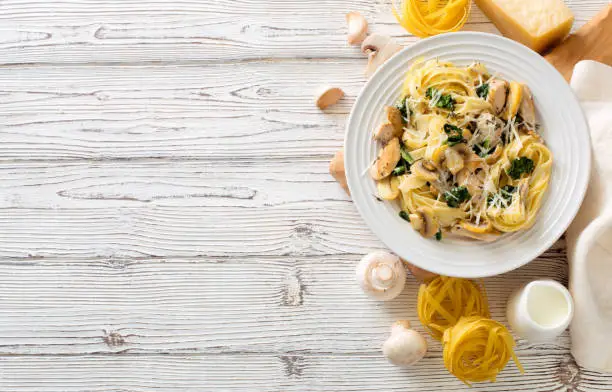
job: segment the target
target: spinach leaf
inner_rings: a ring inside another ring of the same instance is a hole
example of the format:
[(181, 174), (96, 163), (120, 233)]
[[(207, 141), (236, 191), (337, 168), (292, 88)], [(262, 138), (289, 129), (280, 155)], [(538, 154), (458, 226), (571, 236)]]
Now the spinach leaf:
[(484, 83), (476, 87), (476, 92), (479, 97), (485, 99), (487, 99), (489, 91), (489, 85), (488, 83)]
[(409, 222), (410, 222), (410, 219), (408, 213), (402, 210), (402, 211), (399, 212), (399, 216), (403, 219)]
[(395, 107), (400, 111), (401, 115), (405, 122), (408, 122), (411, 113), (409, 108), (408, 107), (408, 103), (407, 101), (408, 97), (405, 97), (401, 99), (396, 103)]
[(435, 235), (435, 239), (438, 241), (441, 241), (442, 237), (442, 233), (440, 228)]
[[(505, 204), (509, 204), (512, 202), (513, 194), (516, 192), (517, 188), (508, 184), (500, 189), (499, 195), (500, 195), (502, 199), (507, 203)], [(490, 194), (487, 198), (487, 204), (490, 205), (492, 204), (495, 198), (494, 195)]]
[(463, 131), (459, 127), (446, 123), (443, 128), (446, 134), (448, 135), (447, 140), (447, 144), (452, 147), (457, 144), (467, 142), (463, 137)]
[(521, 157), (513, 160), (510, 169), (506, 172), (511, 178), (516, 180), (520, 178), (522, 174), (528, 174), (532, 173), (535, 167), (533, 160), (526, 157)]
[(459, 186), (451, 189), (451, 190), (444, 193), (444, 197), (448, 206), (452, 208), (456, 208), (463, 202), (469, 200), (471, 196), (465, 186)]
[(430, 86), (426, 91), (426, 98), (433, 99), (434, 97), (439, 95), (439, 97), (435, 104), (436, 107), (452, 111), (454, 108), (455, 101), (450, 94), (440, 94), (438, 90)]

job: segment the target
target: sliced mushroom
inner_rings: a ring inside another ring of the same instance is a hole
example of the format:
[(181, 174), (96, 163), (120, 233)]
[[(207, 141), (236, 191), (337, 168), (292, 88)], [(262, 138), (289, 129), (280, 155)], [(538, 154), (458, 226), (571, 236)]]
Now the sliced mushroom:
[(432, 161), (426, 159), (422, 159), (414, 163), (411, 167), (411, 172), (416, 176), (430, 182), (437, 180), (439, 178), (439, 174), (438, 170), (435, 166)]
[(404, 126), (404, 121), (401, 112), (397, 107), (391, 106), (386, 106), (385, 111), (388, 122), (394, 126), (396, 132), (396, 136), (401, 136), (403, 132)]
[(489, 82), (489, 88), (487, 97), (487, 101), (491, 104), (496, 114), (501, 113), (505, 105), (508, 91), (508, 81), (498, 79), (494, 79)]
[(418, 231), (424, 237), (429, 238), (434, 236), (438, 231), (440, 227), (434, 217), (434, 214), (432, 209), (428, 207), (422, 207), (417, 209), (415, 213), (409, 215), (411, 223), (414, 229)]
[(344, 95), (344, 93), (342, 89), (335, 87), (330, 87), (326, 86), (321, 88), (316, 100), (316, 105), (322, 110), (338, 102)]
[(389, 176), (401, 158), (400, 149), (399, 138), (393, 138), (389, 143), (380, 150), (378, 157), (370, 169), (370, 174), (373, 179), (380, 180)]
[(522, 95), (523, 95), (519, 110), (519, 114), (528, 125), (532, 128), (535, 126), (535, 107), (532, 93), (528, 86), (522, 83)]
[(488, 164), (492, 164), (496, 162), (501, 157), (503, 149), (502, 145), (498, 144), (495, 149), (493, 153), (486, 156), (485, 161)]
[(394, 42), (390, 37), (377, 34), (371, 34), (362, 42), (361, 50), (363, 53), (368, 55), (368, 64), (366, 68), (366, 77), (370, 77), (376, 70), (382, 64), (396, 53), (402, 49), (402, 46)]
[(358, 12), (352, 12), (346, 13), (346, 20), (348, 27), (348, 31), (347, 40), (350, 45), (357, 45), (362, 43), (367, 36), (368, 24), (365, 18)]
[(376, 130), (373, 135), (374, 139), (379, 141), (384, 144), (388, 143), (391, 140), (401, 135), (402, 134), (398, 135), (395, 127), (391, 123), (387, 122), (380, 125)]
[(521, 103), (523, 90), (522, 85), (515, 81), (511, 81), (509, 84), (509, 89), (508, 96), (506, 102), (506, 108), (504, 114), (505, 119), (509, 120), (515, 117), (519, 109)]
[(446, 159), (445, 152), (448, 148), (448, 144), (443, 144), (435, 149), (432, 154), (432, 158), (431, 159), (434, 165), (440, 169), (443, 169)]
[(456, 149), (452, 148), (445, 149), (445, 165), (453, 175), (457, 174), (461, 170), (463, 169), (464, 165), (464, 157)]

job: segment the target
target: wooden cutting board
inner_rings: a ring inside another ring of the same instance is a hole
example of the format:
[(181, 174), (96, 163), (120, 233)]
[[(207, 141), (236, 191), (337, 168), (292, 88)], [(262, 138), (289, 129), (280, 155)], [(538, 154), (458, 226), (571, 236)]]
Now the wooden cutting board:
[(570, 80), (574, 66), (578, 62), (582, 60), (593, 60), (601, 62), (605, 64), (612, 65), (612, 2), (591, 20), (579, 29), (548, 54), (544, 56), (564, 77), (568, 81)]
[[(546, 55), (544, 56), (562, 75), (569, 82), (575, 64), (582, 60), (595, 60), (612, 66), (612, 2), (591, 20), (579, 29)], [(343, 156), (343, 151), (342, 149), (335, 154), (330, 164), (330, 172), (348, 194), (349, 192), (345, 175)]]

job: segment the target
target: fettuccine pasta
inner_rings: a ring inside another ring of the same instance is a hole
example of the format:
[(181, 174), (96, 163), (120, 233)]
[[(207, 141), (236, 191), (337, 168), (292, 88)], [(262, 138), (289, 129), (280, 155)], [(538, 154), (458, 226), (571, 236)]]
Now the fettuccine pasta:
[(526, 85), (491, 75), (483, 64), (475, 63), (466, 67), (456, 66), (449, 62), (432, 60), (417, 62), (409, 69), (402, 90), (402, 95), (396, 106), (386, 108), (386, 121), (375, 132), (374, 138), (384, 145), (370, 171), (371, 176), (378, 182), (379, 196), (387, 200), (398, 200), (402, 210), (400, 216), (409, 221), (423, 236), (441, 238), (444, 233), (485, 241), (494, 241), (500, 234), (527, 229), (534, 224), (550, 179), (552, 167), (552, 155), (537, 132), (535, 109), (531, 91)]

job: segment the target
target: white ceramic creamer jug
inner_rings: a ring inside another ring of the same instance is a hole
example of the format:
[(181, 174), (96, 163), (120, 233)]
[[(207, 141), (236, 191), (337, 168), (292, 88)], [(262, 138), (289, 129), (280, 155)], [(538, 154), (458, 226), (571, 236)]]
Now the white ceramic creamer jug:
[(512, 330), (519, 336), (533, 343), (550, 341), (560, 335), (568, 326), (574, 314), (574, 305), (569, 291), (561, 284), (552, 280), (536, 280), (525, 285), (512, 294), (507, 305), (507, 317)]

